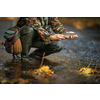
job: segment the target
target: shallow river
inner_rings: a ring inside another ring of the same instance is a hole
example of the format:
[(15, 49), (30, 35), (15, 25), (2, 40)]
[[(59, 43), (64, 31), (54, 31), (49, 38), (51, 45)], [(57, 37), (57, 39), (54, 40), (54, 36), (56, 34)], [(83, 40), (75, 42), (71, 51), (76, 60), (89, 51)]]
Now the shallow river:
[[(10, 82), (20, 78), (28, 81), (34, 84), (36, 83), (41, 84), (63, 84), (87, 84), (100, 83), (100, 77), (90, 76), (85, 76), (76, 71), (78, 67), (80, 68), (84, 66), (88, 66), (89, 62), (92, 61), (91, 65), (90, 66), (91, 68), (95, 68), (96, 64), (98, 64), (97, 70), (100, 70), (100, 30), (89, 29), (83, 30), (78, 30), (71, 26), (65, 26), (68, 31), (73, 31), (78, 34), (79, 37), (77, 39), (73, 40), (65, 39), (67, 40), (62, 40), (62, 44), (64, 45), (64, 49), (61, 52), (57, 53), (51, 55), (46, 57), (44, 61), (44, 65), (48, 65), (55, 73), (58, 76), (54, 78), (48, 78), (36, 79), (28, 74), (29, 69), (34, 69), (39, 67), (40, 66), (40, 62), (38, 61), (33, 62), (33, 64), (23, 63), (22, 63), (18, 60), (14, 62), (12, 62), (12, 55), (11, 55), (7, 53), (6, 52), (3, 45), (0, 44), (0, 81), (4, 80), (8, 81), (5, 83), (12, 83)], [(12, 21), (6, 20), (0, 20), (0, 41), (4, 41), (3, 34), (5, 30), (11, 26), (12, 26)], [(35, 49), (33, 47), (30, 52)]]

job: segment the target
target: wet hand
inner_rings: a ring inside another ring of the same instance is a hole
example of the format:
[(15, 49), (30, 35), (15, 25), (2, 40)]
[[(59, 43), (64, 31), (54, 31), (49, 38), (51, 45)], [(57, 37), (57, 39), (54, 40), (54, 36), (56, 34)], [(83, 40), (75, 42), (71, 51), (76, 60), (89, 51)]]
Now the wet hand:
[(51, 35), (50, 38), (51, 40), (58, 41), (65, 39), (64, 35), (60, 34), (54, 34), (56, 35)]

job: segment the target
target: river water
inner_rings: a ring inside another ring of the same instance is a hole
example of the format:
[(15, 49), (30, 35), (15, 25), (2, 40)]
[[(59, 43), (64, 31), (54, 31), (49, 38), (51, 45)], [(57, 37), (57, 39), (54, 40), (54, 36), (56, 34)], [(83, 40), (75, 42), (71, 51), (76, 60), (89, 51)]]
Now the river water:
[[(71, 26), (65, 26), (65, 28), (69, 31), (73, 31), (78, 34), (79, 37), (76, 39), (72, 40), (66, 39), (67, 40), (62, 40), (62, 43), (64, 47), (62, 51), (58, 53), (52, 54), (51, 55), (46, 57), (44, 61), (44, 65), (48, 65), (55, 73), (58, 76), (54, 78), (48, 78), (36, 79), (28, 74), (29, 69), (34, 69), (39, 67), (40, 66), (40, 62), (38, 61), (33, 62), (33, 64), (26, 64), (22, 63), (18, 60), (14, 62), (12, 62), (12, 55), (7, 53), (6, 52), (3, 45), (0, 44), (0, 81), (4, 80), (8, 81), (5, 83), (12, 83), (10, 82), (20, 78), (26, 80), (27, 80), (31, 83), (36, 84), (95, 84), (100, 83), (100, 77), (90, 76), (85, 76), (76, 71), (78, 67), (80, 68), (84, 66), (88, 66), (89, 62), (92, 61), (91, 65), (90, 66), (91, 68), (95, 68), (96, 64), (98, 64), (97, 70), (100, 70), (100, 30), (91, 29), (79, 30), (78, 30)], [(12, 21), (8, 20), (0, 20), (0, 41), (4, 41), (3, 35), (5, 30), (12, 26)], [(35, 50), (35, 48), (32, 48), (30, 52), (33, 50)]]

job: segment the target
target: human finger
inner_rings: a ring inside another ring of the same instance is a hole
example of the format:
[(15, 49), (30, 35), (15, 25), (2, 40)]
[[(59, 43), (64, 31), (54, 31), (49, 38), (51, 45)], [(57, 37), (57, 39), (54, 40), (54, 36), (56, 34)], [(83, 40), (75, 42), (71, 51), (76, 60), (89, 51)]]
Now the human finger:
[(65, 39), (64, 35), (59, 34), (58, 37), (58, 38), (63, 39)]

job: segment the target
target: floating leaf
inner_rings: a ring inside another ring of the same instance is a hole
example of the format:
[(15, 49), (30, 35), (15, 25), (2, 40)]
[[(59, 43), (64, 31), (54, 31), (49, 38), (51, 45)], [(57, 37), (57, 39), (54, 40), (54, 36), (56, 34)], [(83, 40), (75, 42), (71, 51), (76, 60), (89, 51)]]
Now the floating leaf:
[(38, 69), (30, 70), (29, 71), (30, 74), (36, 78), (45, 77), (56, 75), (54, 73), (54, 71), (50, 70), (50, 67), (48, 66), (43, 65), (43, 66)]
[(5, 79), (1, 81), (2, 84), (7, 83), (7, 80)]
[(86, 75), (87, 76), (97, 75), (100, 76), (100, 71), (98, 71), (96, 70), (97, 66), (97, 63), (95, 69), (89, 68), (92, 61), (90, 61), (89, 65), (86, 67), (81, 68), (77, 68), (77, 71), (81, 73), (82, 74)]

